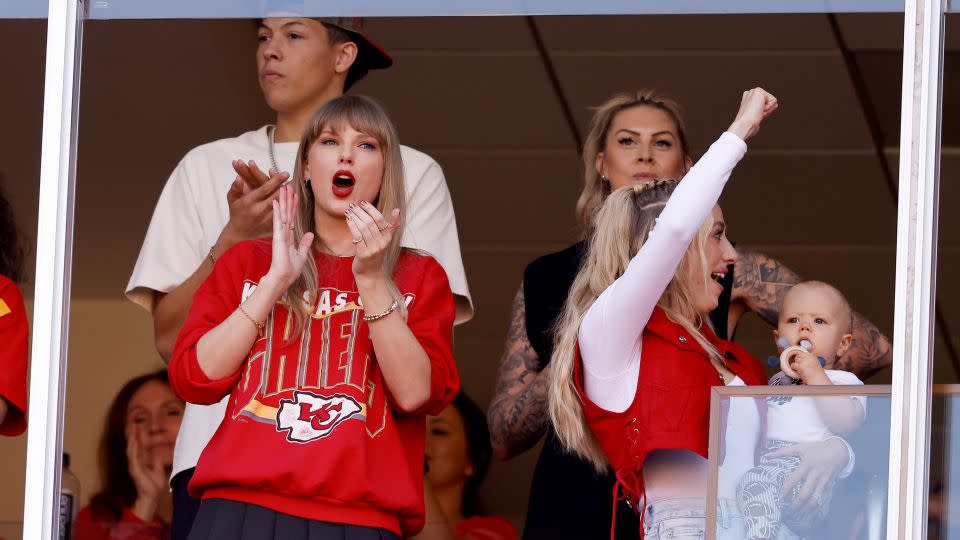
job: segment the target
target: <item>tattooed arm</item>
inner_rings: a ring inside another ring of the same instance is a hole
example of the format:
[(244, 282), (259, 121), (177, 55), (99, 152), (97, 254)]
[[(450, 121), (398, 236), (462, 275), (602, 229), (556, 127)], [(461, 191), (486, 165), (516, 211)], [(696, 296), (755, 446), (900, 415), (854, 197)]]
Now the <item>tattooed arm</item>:
[(500, 367), (497, 386), (488, 413), (488, 419), (494, 453), (501, 459), (509, 459), (527, 450), (535, 444), (545, 432), (548, 423), (547, 402), (547, 391), (550, 367), (544, 368), (526, 333), (524, 290), (522, 282), (513, 303), (510, 325)]
[[(740, 257), (735, 266), (733, 288), (728, 325), (728, 335), (732, 335), (741, 316), (751, 310), (772, 326), (777, 326), (779, 308), (786, 293), (791, 286), (801, 281), (798, 275), (778, 261), (762, 254), (756, 253), (739, 246), (737, 250)], [(871, 322), (855, 311), (853, 317), (853, 342), (847, 354), (837, 361), (837, 369), (853, 372), (863, 380), (892, 363), (892, 345)]]

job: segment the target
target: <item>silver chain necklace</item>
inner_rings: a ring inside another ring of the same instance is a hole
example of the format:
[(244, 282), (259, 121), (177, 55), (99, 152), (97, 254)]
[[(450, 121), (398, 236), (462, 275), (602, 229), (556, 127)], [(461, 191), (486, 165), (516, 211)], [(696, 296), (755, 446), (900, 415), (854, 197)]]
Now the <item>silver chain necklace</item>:
[(276, 173), (280, 173), (280, 169), (277, 163), (275, 155), (275, 126), (272, 125), (268, 127), (267, 133), (268, 143), (268, 148), (270, 163), (273, 169)]

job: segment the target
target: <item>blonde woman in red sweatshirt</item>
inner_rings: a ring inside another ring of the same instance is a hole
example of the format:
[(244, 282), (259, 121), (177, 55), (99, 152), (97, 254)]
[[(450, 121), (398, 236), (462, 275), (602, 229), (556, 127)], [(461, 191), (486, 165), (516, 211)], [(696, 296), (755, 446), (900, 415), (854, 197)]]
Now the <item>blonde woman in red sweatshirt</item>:
[(382, 108), (368, 97), (344, 96), (328, 102), (314, 116), (302, 138), (293, 179), (272, 203), (273, 238), (242, 242), (223, 255), (197, 294), (176, 344), (170, 368), (171, 381), (178, 394), (191, 403), (210, 404), (230, 394), (227, 415), (201, 457), (189, 491), (203, 500), (189, 538), (314, 539), (397, 538), (417, 532), (423, 526), (423, 475), (425, 415), (440, 413), (460, 388), (451, 346), (455, 303), (443, 269), (431, 256), (400, 247), (405, 209), (402, 165), (396, 132)]

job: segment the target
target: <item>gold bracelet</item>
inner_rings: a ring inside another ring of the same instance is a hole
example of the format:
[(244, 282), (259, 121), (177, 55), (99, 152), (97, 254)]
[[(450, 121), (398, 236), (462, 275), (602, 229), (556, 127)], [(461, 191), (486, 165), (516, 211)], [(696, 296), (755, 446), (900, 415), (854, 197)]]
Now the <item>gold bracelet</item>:
[(216, 263), (216, 259), (214, 255), (214, 246), (211, 246), (207, 256), (210, 260), (213, 265), (217, 264)]
[(258, 335), (262, 335), (264, 329), (264, 325), (256, 321), (250, 314), (246, 312), (241, 303), (238, 307), (239, 311), (245, 316), (257, 327)]
[(383, 312), (371, 315), (363, 315), (363, 320), (367, 322), (372, 322), (383, 318), (389, 315), (399, 307), (399, 302), (395, 299), (390, 306)]

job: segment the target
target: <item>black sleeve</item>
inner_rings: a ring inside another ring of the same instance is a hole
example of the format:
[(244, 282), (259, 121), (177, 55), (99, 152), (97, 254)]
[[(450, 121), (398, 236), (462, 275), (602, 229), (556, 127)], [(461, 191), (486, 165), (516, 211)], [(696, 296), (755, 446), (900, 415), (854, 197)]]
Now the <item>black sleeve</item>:
[(528, 339), (541, 360), (541, 364), (545, 366), (549, 363), (553, 350), (553, 332), (555, 323), (562, 311), (572, 283), (576, 276), (584, 253), (584, 243), (580, 242), (562, 251), (541, 257), (530, 263), (524, 271), (524, 283), (525, 320)]

